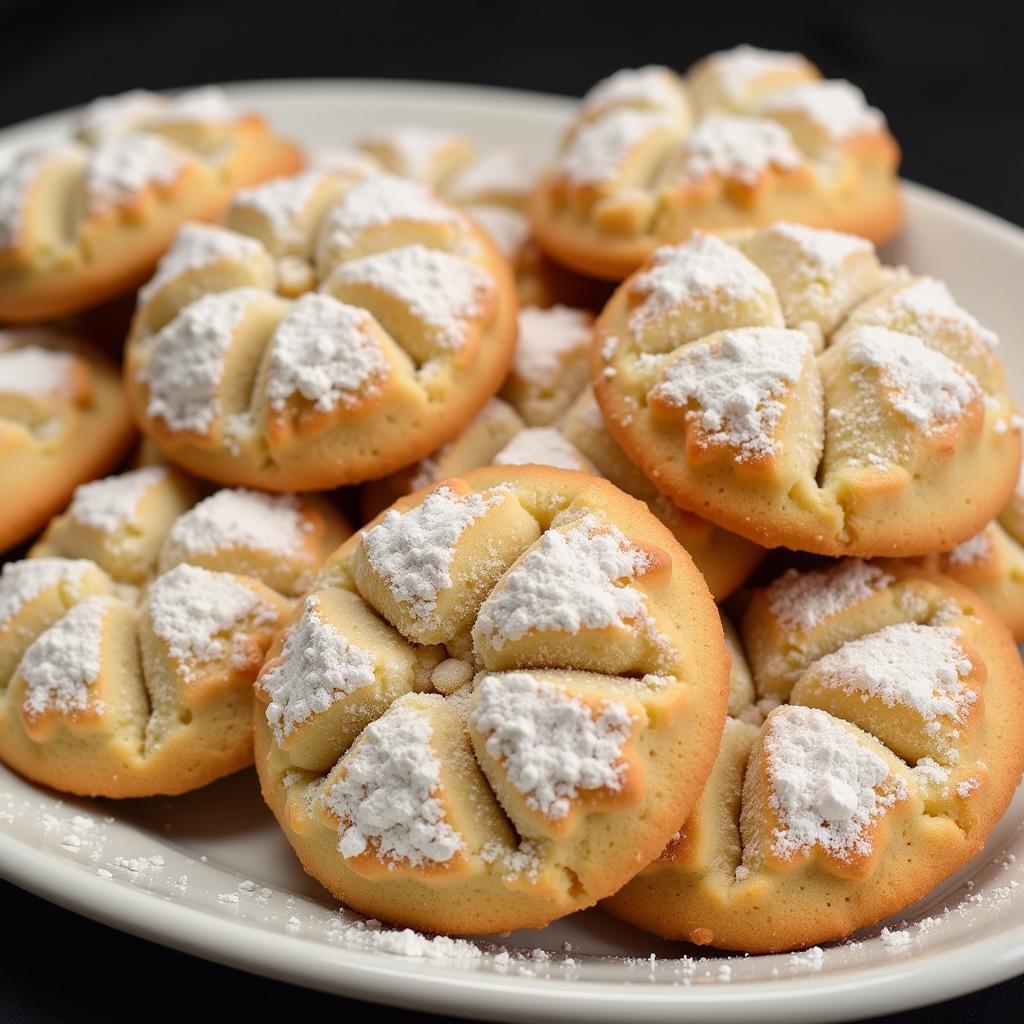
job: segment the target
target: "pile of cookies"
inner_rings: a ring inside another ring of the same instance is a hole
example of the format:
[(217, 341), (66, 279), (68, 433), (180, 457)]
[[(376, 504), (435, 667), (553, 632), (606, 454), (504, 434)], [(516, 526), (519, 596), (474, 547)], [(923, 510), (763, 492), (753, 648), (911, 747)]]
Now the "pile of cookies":
[[(756, 954), (840, 939), (920, 899), (976, 854), (1011, 801), (1024, 763), (1024, 494), (1020, 493), (1021, 429), (992, 333), (937, 280), (881, 261), (874, 246), (899, 230), (898, 145), (855, 85), (826, 79), (802, 56), (741, 47), (707, 57), (683, 75), (658, 67), (619, 71), (586, 94), (550, 168), (539, 174), (512, 151), (479, 152), (460, 134), (412, 124), (378, 131), (354, 145), (305, 154), (214, 89), (168, 98), (138, 92), (92, 104), (69, 142), (20, 155), (0, 174), (0, 323), (0, 453), (0, 482), (11, 499), (0, 547), (41, 536), (0, 574), (0, 760), (31, 780), (68, 792), (114, 798), (184, 793), (254, 762), (264, 797), (305, 869), (350, 908), (397, 925), (468, 936), (538, 926), (593, 904), (662, 937)], [(68, 334), (65, 319), (140, 285), (121, 353)]]

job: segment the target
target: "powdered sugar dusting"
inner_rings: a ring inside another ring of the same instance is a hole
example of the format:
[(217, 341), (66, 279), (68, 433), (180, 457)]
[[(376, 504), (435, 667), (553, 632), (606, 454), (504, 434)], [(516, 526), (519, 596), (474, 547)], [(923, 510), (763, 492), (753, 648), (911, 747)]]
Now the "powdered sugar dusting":
[(622, 702), (602, 701), (596, 709), (574, 695), (527, 672), (514, 672), (503, 675), (486, 675), (476, 689), (477, 702), (470, 719), (485, 739), (486, 751), (502, 764), (510, 783), (525, 796), (527, 805), (554, 822), (566, 818), (580, 790), (621, 790), (627, 772), (622, 749), (632, 733), (633, 721), (627, 706)]
[(844, 692), (875, 697), (888, 707), (899, 706), (913, 710), (927, 723), (936, 723), (931, 732), (937, 732), (939, 718), (962, 722), (966, 711), (976, 700), (976, 693), (962, 684), (962, 680), (970, 675), (973, 667), (959, 643), (960, 632), (952, 627), (899, 623), (847, 642), (838, 649), (815, 662), (808, 670), (816, 684)]
[(443, 202), (427, 187), (417, 182), (387, 174), (381, 174), (368, 177), (354, 184), (329, 214), (322, 230), (332, 245), (344, 248), (352, 245), (361, 234), (370, 228), (402, 221), (424, 224), (463, 226), (466, 220), (457, 211)]
[(386, 582), (395, 600), (405, 606), (415, 620), (424, 621), (432, 615), (439, 593), (453, 585), (449, 572), (458, 542), (464, 531), (490, 508), (502, 500), (502, 495), (491, 492), (457, 495), (450, 487), (442, 486), (433, 491), (417, 506), (403, 513), (391, 508), (377, 526), (363, 532), (361, 541), (371, 566)]
[(146, 605), (155, 634), (165, 641), (170, 656), (178, 662), (179, 672), (187, 681), (193, 678), (204, 665), (221, 660), (231, 655), (243, 625), (267, 626), (276, 622), (278, 614), (274, 606), (259, 597), (254, 589), (229, 573), (217, 572), (186, 564), (180, 564), (155, 580), (146, 594)]
[(207, 434), (222, 410), (218, 392), (230, 346), (251, 305), (263, 298), (263, 293), (254, 288), (239, 288), (223, 292), (207, 294), (187, 306), (150, 340), (150, 360), (139, 373), (139, 380), (148, 385), (147, 414), (151, 419), (161, 418), (171, 431)]
[(162, 258), (152, 279), (138, 291), (141, 304), (147, 302), (167, 283), (189, 271), (207, 267), (221, 261), (244, 264), (260, 257), (266, 251), (258, 240), (221, 227), (194, 222), (190, 222), (183, 225), (176, 235), (171, 247)]
[(456, 133), (416, 124), (406, 124), (362, 137), (360, 144), (365, 146), (386, 148), (393, 153), (397, 163), (396, 172), (404, 176), (429, 183), (435, 175), (435, 163), (439, 155), (450, 147), (464, 145), (464, 138)]
[(70, 352), (58, 351), (32, 344), (0, 350), (0, 393), (17, 394), (38, 397), (53, 395), (71, 395), (76, 357)]
[(736, 302), (754, 300), (758, 295), (773, 294), (772, 285), (763, 271), (736, 248), (711, 235), (696, 233), (682, 245), (660, 247), (655, 251), (650, 268), (637, 276), (631, 286), (632, 293), (643, 298), (630, 317), (629, 325), (634, 334), (639, 335), (650, 320), (681, 305), (698, 301), (717, 304), (725, 300)]
[(21, 153), (0, 171), (0, 250), (13, 249), (22, 241), (25, 230), (25, 216), (32, 191), (39, 178), (50, 165), (70, 157), (84, 158), (84, 154), (78, 147), (57, 145)]
[(168, 470), (161, 466), (150, 466), (81, 485), (75, 490), (68, 513), (71, 518), (82, 525), (110, 534), (137, 519), (138, 507), (145, 493), (168, 477)]
[(858, 559), (847, 559), (827, 569), (803, 572), (790, 568), (768, 588), (767, 595), (770, 611), (784, 629), (810, 630), (893, 583), (893, 577), (875, 565)]
[(772, 435), (785, 409), (785, 399), (799, 379), (812, 344), (801, 331), (767, 327), (745, 328), (724, 332), (718, 344), (703, 343), (691, 346), (665, 368), (659, 381), (651, 391), (651, 398), (682, 408), (694, 402), (697, 407), (687, 410), (686, 418), (704, 431), (706, 445), (721, 444), (733, 449), (736, 462), (774, 456), (781, 450), (781, 442)]
[(682, 113), (684, 102), (681, 90), (676, 83), (674, 74), (667, 67), (650, 65), (637, 69), (623, 68), (597, 83), (584, 96), (581, 107), (582, 113), (586, 115), (614, 106), (626, 106), (660, 110), (677, 115)]
[(951, 566), (962, 567), (972, 566), (984, 562), (992, 556), (994, 548), (991, 531), (987, 528), (974, 536), (958, 545), (947, 554), (946, 559)]
[(478, 157), (462, 170), (444, 192), (454, 201), (462, 204), (482, 201), (499, 196), (508, 198), (527, 197), (535, 177), (534, 169), (518, 150), (501, 146)]
[(327, 710), (331, 705), (361, 687), (374, 684), (374, 656), (346, 640), (332, 625), (321, 618), (319, 598), (312, 596), (306, 599), (301, 618), (289, 630), (278, 662), (262, 674), (258, 685), (271, 699), (266, 710), (266, 718), (279, 744), (284, 742), (293, 731), (311, 716)]
[(935, 278), (923, 277), (912, 282), (894, 294), (892, 300), (898, 308), (904, 311), (928, 329), (935, 330), (947, 323), (958, 325), (977, 335), (988, 348), (995, 348), (998, 344), (998, 335), (984, 326), (969, 312), (957, 303), (946, 285)]
[(346, 263), (337, 272), (341, 282), (366, 285), (391, 295), (406, 305), (411, 313), (433, 329), (437, 342), (442, 348), (456, 349), (464, 342), (469, 320), (483, 316), (486, 302), (494, 292), (494, 281), (481, 267), (443, 251), (416, 244), (378, 253)]
[(694, 181), (714, 175), (736, 179), (746, 184), (754, 184), (762, 173), (770, 167), (791, 171), (801, 166), (803, 159), (787, 129), (780, 124), (760, 118), (715, 114), (700, 122), (685, 140), (681, 152), (680, 174), (683, 181)]
[(519, 334), (513, 362), (513, 371), (523, 379), (540, 386), (552, 386), (563, 369), (566, 356), (589, 348), (592, 332), (592, 318), (584, 311), (560, 305), (544, 309), (529, 305), (521, 309), (518, 316)]
[(376, 390), (378, 383), (388, 372), (387, 363), (372, 333), (374, 321), (366, 311), (343, 303), (328, 295), (309, 293), (299, 299), (280, 323), (273, 337), (266, 387), (266, 394), (272, 409), (281, 410), (291, 396), (298, 394), (320, 411), (328, 412), (338, 406), (351, 407)]
[(559, 171), (576, 186), (599, 185), (613, 181), (621, 171), (627, 159), (634, 150), (657, 130), (670, 125), (664, 114), (623, 108), (612, 112), (593, 122), (581, 125), (558, 164)]
[(827, 229), (814, 228), (787, 222), (780, 222), (771, 226), (766, 232), (791, 242), (797, 247), (802, 257), (817, 268), (834, 272), (840, 269), (846, 260), (853, 256), (873, 252), (874, 248), (871, 242), (858, 236)]
[(183, 153), (160, 136), (143, 133), (133, 133), (106, 139), (90, 154), (87, 162), (85, 186), (87, 211), (89, 215), (97, 215), (130, 202), (143, 190), (151, 186), (169, 186), (175, 182), (187, 165)]
[(531, 427), (520, 431), (492, 460), (493, 466), (534, 464), (587, 472), (589, 467), (585, 457), (559, 430), (548, 427)]
[(596, 516), (587, 514), (565, 532), (550, 528), (482, 603), (473, 635), (477, 645), (484, 640), (499, 651), (506, 642), (519, 639), (533, 631), (555, 630), (573, 634), (583, 629), (594, 630), (646, 622), (648, 614), (643, 594), (628, 582), (650, 568), (649, 555), (632, 544), (616, 526), (603, 524)]
[(2, 627), (26, 605), (46, 590), (58, 583), (66, 584), (74, 590), (80, 586), (86, 574), (94, 567), (94, 563), (83, 559), (68, 559), (52, 557), (45, 557), (6, 563), (0, 573), (0, 627)]
[(773, 51), (751, 46), (747, 44), (742, 44), (730, 50), (713, 53), (706, 58), (705, 64), (714, 76), (717, 91), (734, 105), (741, 106), (746, 104), (751, 86), (762, 76), (799, 71), (804, 65), (803, 59), (798, 53)]
[(101, 667), (102, 629), (107, 614), (114, 602), (110, 597), (90, 597), (71, 608), (58, 622), (38, 636), (25, 652), (17, 671), (27, 684), (23, 711), (31, 719), (52, 711), (62, 715), (87, 710), (90, 702), (90, 688), (98, 679)]
[(885, 116), (878, 110), (867, 105), (863, 92), (846, 80), (825, 80), (805, 83), (787, 88), (770, 95), (758, 108), (761, 113), (796, 111), (806, 117), (832, 139), (841, 141), (856, 135), (881, 131), (885, 126)]
[(430, 863), (447, 863), (464, 848), (464, 841), (445, 819), (445, 811), (438, 794), (441, 786), (440, 763), (431, 743), (433, 732), (429, 719), (415, 707), (400, 699), (386, 714), (365, 729), (345, 759), (343, 776), (332, 786), (324, 801), (339, 818), (339, 850), (344, 858), (353, 858), (372, 849), (380, 861), (407, 864), (415, 867)]
[(167, 102), (166, 98), (143, 89), (135, 89), (113, 96), (96, 98), (83, 109), (76, 122), (77, 131), (83, 138), (97, 142), (136, 131), (163, 109)]
[(779, 858), (788, 858), (817, 845), (828, 854), (842, 860), (870, 853), (870, 842), (864, 831), (904, 795), (905, 787), (901, 780), (891, 777), (887, 763), (832, 716), (820, 710), (786, 704), (772, 712), (765, 725), (763, 742), (770, 787), (769, 804), (780, 820), (773, 836), (772, 849)]
[(239, 548), (247, 548), (286, 558), (301, 556), (305, 551), (312, 525), (304, 516), (298, 500), (291, 495), (271, 495), (239, 488), (221, 490), (201, 501), (175, 521), (168, 536), (168, 547), (184, 556), (207, 555)]
[(235, 194), (232, 205), (234, 209), (251, 211), (261, 216), (270, 227), (272, 236), (277, 246), (287, 250), (302, 248), (306, 242), (305, 234), (299, 224), (299, 218), (324, 182), (328, 180), (328, 174), (319, 170), (311, 170), (292, 176), (278, 178), (263, 184), (241, 190)]
[(892, 390), (893, 406), (925, 434), (930, 434), (962, 416), (970, 404), (978, 399), (982, 391), (973, 375), (940, 353), (926, 346), (919, 338), (880, 327), (858, 327), (850, 334), (848, 356), (851, 365), (878, 368), (883, 384)]

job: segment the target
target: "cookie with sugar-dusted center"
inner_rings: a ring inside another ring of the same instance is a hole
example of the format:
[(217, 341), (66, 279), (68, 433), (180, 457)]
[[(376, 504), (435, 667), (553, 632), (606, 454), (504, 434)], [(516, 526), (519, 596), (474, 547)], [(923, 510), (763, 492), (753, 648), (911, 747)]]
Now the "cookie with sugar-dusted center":
[(186, 225), (142, 293), (127, 346), (125, 374), (134, 414), (142, 429), (168, 459), (215, 482), (273, 490), (317, 490), (383, 476), (418, 460), (458, 433), (496, 391), (507, 372), (516, 335), (514, 287), (509, 267), (480, 228), (422, 184), (388, 174), (313, 170), (238, 193), (224, 227)]
[(881, 265), (870, 242), (834, 231), (781, 223), (723, 238), (697, 233), (680, 245), (658, 249), (646, 266), (623, 283), (596, 322), (590, 364), (594, 391), (612, 435), (659, 490), (678, 505), (757, 543), (833, 555), (916, 556), (953, 548), (984, 528), (1007, 502), (1019, 457), (1021, 427), (994, 350), (997, 338), (954, 300), (942, 283)]
[(117, 370), (108, 359), (84, 341), (49, 329), (27, 330), (0, 330), (0, 493), (18, 498), (8, 502), (0, 529), (0, 552), (30, 537), (67, 503), (75, 486), (112, 469), (126, 453), (134, 433)]
[(164, 465), (151, 465), (78, 487), (66, 512), (54, 519), (27, 559), (6, 565), (0, 579), (0, 760), (34, 781), (77, 794), (123, 797), (183, 793), (251, 763), (251, 686), (272, 639), (311, 582), (324, 557), (349, 533), (343, 518), (326, 499), (221, 490), (196, 503), (196, 484)]
[(784, 220), (856, 233), (880, 243), (893, 235), (902, 220), (897, 178), (899, 151), (880, 112), (868, 106), (861, 91), (846, 81), (822, 80), (817, 69), (801, 56), (742, 46), (704, 58), (683, 77), (661, 66), (621, 70), (593, 87), (583, 100), (555, 162), (539, 179), (530, 199), (531, 224), (541, 246), (551, 257), (578, 271), (618, 282), (642, 265), (659, 246), (684, 240), (692, 231), (729, 232)]
[(734, 659), (748, 655), (758, 701), (729, 718), (715, 767), (696, 809), (658, 860), (603, 905), (618, 917), (668, 938), (748, 952), (778, 952), (838, 940), (892, 915), (926, 895), (979, 852), (1018, 786), (1024, 761), (1024, 675), (1010, 631), (978, 596), (950, 579), (904, 563), (843, 560), (821, 571), (789, 572), (755, 593), (742, 622), (742, 650), (733, 650)]
[(689, 557), (646, 507), (603, 480), (577, 472), (534, 466), (479, 468), (402, 498), (329, 557), (303, 607), (275, 642), (256, 686), (257, 765), (263, 793), (306, 870), (349, 906), (382, 920), (436, 932), (471, 934), (541, 926), (615, 891), (662, 848), (695, 801), (715, 756), (730, 690), (729, 660), (713, 598)]
[(73, 139), (22, 151), (0, 175), (0, 322), (34, 323), (79, 311), (130, 291), (145, 280), (183, 222), (221, 217), (236, 189), (298, 170), (303, 160), (298, 148), (280, 138), (259, 114), (237, 110), (221, 90), (211, 87), (167, 97), (139, 90), (96, 101), (80, 113)]

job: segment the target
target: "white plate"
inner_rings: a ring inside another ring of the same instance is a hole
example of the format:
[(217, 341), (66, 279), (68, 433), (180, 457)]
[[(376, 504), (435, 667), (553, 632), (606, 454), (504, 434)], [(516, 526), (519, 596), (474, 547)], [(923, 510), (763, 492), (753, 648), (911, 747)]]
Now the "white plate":
[[(56, 903), (149, 939), (237, 967), (320, 989), (408, 1007), (499, 1020), (619, 1021), (629, 1015), (648, 1021), (823, 1021), (879, 1014), (950, 997), (1003, 980), (1024, 969), (1024, 790), (993, 835), (984, 854), (895, 922), (896, 940), (873, 928), (853, 943), (827, 948), (821, 956), (720, 957), (652, 939), (594, 910), (539, 931), (516, 933), (501, 940), (514, 954), (501, 956), (485, 944), (474, 959), (416, 959), (357, 947), (336, 905), (301, 871), (259, 797), (252, 770), (182, 798), (114, 803), (59, 799), (0, 768), (0, 874)], [(266, 83), (230, 87), (237, 100), (263, 107), (283, 131), (311, 146), (344, 142), (372, 127), (414, 121), (463, 130), (483, 146), (502, 143), (520, 147), (539, 163), (548, 155), (571, 108), (569, 101), (540, 95), (460, 86), (349, 81)], [(962, 302), (1004, 338), (1003, 355), (1020, 396), (1024, 379), (1024, 353), (1017, 344), (1024, 276), (1024, 232), (986, 214), (915, 185), (906, 185), (907, 228), (885, 255), (946, 279)], [(68, 115), (55, 115), (0, 132), (0, 148), (38, 139), (60, 130)]]

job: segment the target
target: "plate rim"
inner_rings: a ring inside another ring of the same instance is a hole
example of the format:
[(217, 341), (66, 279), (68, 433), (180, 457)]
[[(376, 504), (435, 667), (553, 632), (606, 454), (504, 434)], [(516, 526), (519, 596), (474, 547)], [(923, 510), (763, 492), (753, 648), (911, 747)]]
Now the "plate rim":
[[(929, 1005), (984, 988), (1024, 972), (1024, 923), (953, 949), (848, 971), (848, 976), (830, 974), (682, 988), (666, 985), (625, 985), (621, 982), (492, 975), (390, 955), (331, 946), (298, 936), (283, 935), (186, 905), (156, 899), (146, 890), (109, 882), (0, 832), (0, 877), (67, 910), (144, 939), (242, 971), (353, 998), (424, 1011), (507, 1020), (609, 1020), (642, 1008), (651, 1021), (731, 1021), (742, 1011), (756, 1008), (762, 1020), (833, 1021), (848, 1019), (851, 1011), (841, 1007), (855, 995), (857, 1017)], [(513, 104), (526, 113), (561, 118), (575, 104), (572, 97), (524, 89), (466, 83), (380, 78), (285, 78), (220, 83), (230, 92), (265, 98), (286, 94), (289, 100), (356, 92), (394, 98), (415, 88), (418, 97), (479, 108)], [(1007, 220), (933, 188), (903, 179), (906, 204), (962, 220), (971, 228), (1024, 251), (1024, 229)], [(57, 127), (80, 108), (69, 108), (0, 127), (0, 147), (14, 136)]]

